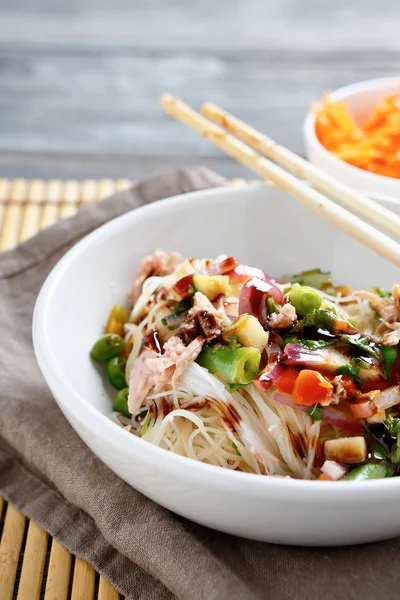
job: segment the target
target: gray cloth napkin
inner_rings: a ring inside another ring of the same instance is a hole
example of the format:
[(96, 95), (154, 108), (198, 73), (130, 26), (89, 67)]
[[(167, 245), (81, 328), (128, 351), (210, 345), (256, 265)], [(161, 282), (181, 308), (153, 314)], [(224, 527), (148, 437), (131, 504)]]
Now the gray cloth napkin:
[[(151, 178), (98, 204), (84, 208), (75, 217), (58, 223), (17, 248), (0, 256), (0, 493), (26, 515), (34, 520), (75, 554), (85, 558), (123, 594), (129, 599), (235, 600), (264, 598), (273, 600), (322, 598), (329, 600), (341, 598), (354, 599), (399, 598), (400, 570), (395, 566), (400, 556), (400, 540), (351, 548), (316, 549), (283, 547), (254, 542), (215, 532), (180, 518), (149, 500), (122, 481), (97, 459), (74, 432), (58, 408), (37, 367), (31, 340), (31, 323), (34, 304), (43, 281), (56, 262), (79, 239), (108, 220), (139, 206), (171, 195), (224, 184), (224, 179), (204, 169), (179, 171)], [(314, 526), (329, 518), (322, 506), (315, 516)], [(377, 505), (377, 518), (384, 507)], [(374, 527), (374, 523), (365, 523), (366, 528)]]

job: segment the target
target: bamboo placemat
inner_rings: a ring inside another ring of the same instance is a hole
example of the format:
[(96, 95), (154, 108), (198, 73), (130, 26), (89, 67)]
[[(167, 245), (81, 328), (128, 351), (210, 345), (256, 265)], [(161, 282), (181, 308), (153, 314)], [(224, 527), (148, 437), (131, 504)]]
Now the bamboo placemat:
[[(36, 524), (25, 517), (0, 497), (0, 600), (96, 600), (120, 600), (120, 595), (105, 578), (99, 576), (91, 566), (80, 558), (72, 556), (61, 544), (51, 538)], [(127, 180), (87, 180), (82, 182), (53, 180), (0, 179), (0, 250), (6, 250), (31, 237), (40, 230), (54, 223), (59, 219), (74, 215), (82, 205), (98, 201), (117, 190), (126, 189), (132, 183)]]

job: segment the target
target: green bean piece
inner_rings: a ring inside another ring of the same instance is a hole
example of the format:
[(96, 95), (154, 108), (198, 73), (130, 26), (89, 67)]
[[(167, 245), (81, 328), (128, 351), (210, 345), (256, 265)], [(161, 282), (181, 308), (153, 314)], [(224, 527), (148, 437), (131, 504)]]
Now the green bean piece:
[(386, 464), (369, 462), (363, 465), (356, 467), (343, 477), (342, 480), (364, 481), (365, 480), (375, 479), (389, 477), (393, 475), (393, 471)]
[(124, 341), (120, 335), (116, 334), (106, 334), (99, 338), (92, 348), (90, 355), (93, 359), (97, 361), (102, 362), (108, 361), (121, 353), (124, 348)]
[(301, 286), (297, 288), (292, 288), (289, 292), (288, 296), (291, 303), (294, 307), (298, 316), (303, 317), (320, 308), (322, 301), (321, 297), (316, 291), (311, 288), (307, 286)]
[(120, 356), (116, 356), (109, 361), (107, 369), (110, 383), (117, 389), (122, 389), (127, 387), (125, 372), (126, 364), (127, 361), (125, 357)]
[(114, 411), (118, 412), (122, 414), (127, 417), (131, 417), (132, 416), (128, 409), (128, 400), (129, 388), (125, 387), (119, 391), (116, 395), (114, 399), (114, 405), (113, 407)]

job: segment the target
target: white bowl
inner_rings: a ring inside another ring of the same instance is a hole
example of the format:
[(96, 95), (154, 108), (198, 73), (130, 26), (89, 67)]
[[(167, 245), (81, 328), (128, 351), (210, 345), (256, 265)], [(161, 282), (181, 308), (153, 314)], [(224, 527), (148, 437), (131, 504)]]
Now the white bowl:
[[(371, 196), (384, 199), (392, 198), (400, 202), (400, 180), (371, 173), (353, 166), (339, 159), (325, 148), (319, 141), (315, 132), (315, 115), (310, 111), (305, 119), (303, 131), (306, 154), (310, 162), (338, 179)], [(359, 123), (365, 122), (371, 114), (379, 101), (388, 95), (400, 90), (400, 77), (391, 77), (357, 83), (341, 88), (329, 94), (330, 100), (343, 100)]]
[(261, 267), (275, 276), (317, 266), (332, 270), (335, 280), (344, 284), (390, 286), (398, 274), (398, 270), (275, 188), (257, 185), (216, 189), (178, 196), (135, 210), (108, 223), (86, 237), (67, 253), (49, 275), (38, 297), (33, 320), (33, 336), (36, 355), (43, 374), (59, 406), (75, 430), (98, 457), (113, 471), (139, 491), (170, 510), (199, 523), (226, 532), (269, 542), (302, 545), (326, 545), (360, 543), (399, 535), (400, 478), (360, 482), (338, 482), (302, 481), (235, 472), (201, 463), (163, 450), (124, 431), (107, 418), (111, 410), (111, 398), (107, 395), (101, 375), (89, 358), (89, 349), (100, 335), (111, 306), (115, 303), (123, 303), (141, 257), (159, 247), (169, 251), (175, 249), (188, 256), (216, 256), (221, 253), (232, 254), (245, 263)]

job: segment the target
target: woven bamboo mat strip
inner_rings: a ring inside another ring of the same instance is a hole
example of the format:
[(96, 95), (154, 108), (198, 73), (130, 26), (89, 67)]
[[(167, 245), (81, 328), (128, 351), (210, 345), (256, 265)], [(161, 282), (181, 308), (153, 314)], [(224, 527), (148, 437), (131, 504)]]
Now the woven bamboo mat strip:
[[(97, 574), (92, 567), (79, 557), (74, 557), (58, 542), (50, 539), (42, 529), (19, 513), (13, 506), (7, 505), (0, 496), (0, 600), (111, 600), (120, 600), (120, 595), (107, 580)], [(132, 184), (128, 179), (112, 180), (108, 179), (79, 181), (8, 179), (0, 178), (0, 251), (7, 250), (28, 239), (42, 229), (51, 225), (60, 219), (71, 216), (77, 212), (80, 207), (100, 200), (118, 190), (126, 189)], [(235, 184), (244, 184), (243, 180), (231, 181)]]
[(80, 182), (73, 180), (62, 181), (58, 180), (36, 180), (16, 179), (12, 180), (0, 179), (0, 251), (9, 249), (31, 237), (40, 230), (51, 225), (59, 219), (71, 216), (83, 205), (98, 201), (103, 198), (118, 190), (126, 189), (132, 183), (128, 180), (112, 180), (108, 179), (98, 180), (88, 180)]
[[(28, 520), (0, 497), (0, 600), (94, 600), (120, 600), (120, 595), (107, 580), (97, 574), (92, 567), (80, 558), (73, 557), (68, 551), (33, 522)], [(0, 251), (10, 249), (33, 236), (40, 230), (54, 223), (59, 219), (71, 216), (77, 212), (81, 206), (98, 201), (118, 190), (126, 189), (132, 183), (128, 180), (89, 180), (81, 182), (73, 180), (66, 181), (52, 180), (0, 179)]]

